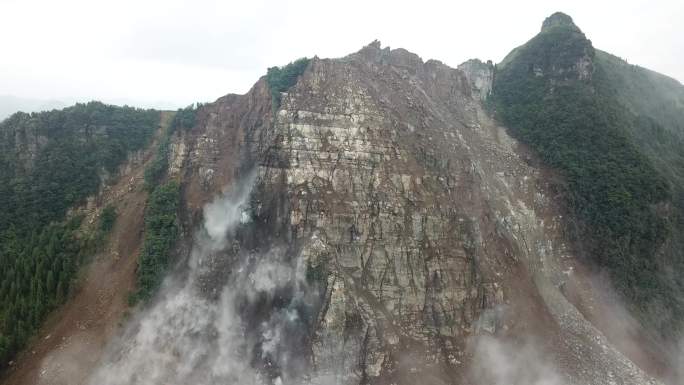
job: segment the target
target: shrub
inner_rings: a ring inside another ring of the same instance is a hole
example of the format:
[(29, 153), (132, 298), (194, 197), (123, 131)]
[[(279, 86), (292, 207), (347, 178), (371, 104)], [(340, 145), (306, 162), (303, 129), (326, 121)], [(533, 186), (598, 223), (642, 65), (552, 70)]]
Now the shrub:
[(270, 67), (267, 71), (267, 82), (271, 91), (273, 109), (276, 110), (280, 107), (281, 99), (281, 93), (286, 91), (290, 88), (295, 85), (298, 79), (304, 72), (310, 63), (310, 59), (306, 58), (301, 58), (282, 67)]

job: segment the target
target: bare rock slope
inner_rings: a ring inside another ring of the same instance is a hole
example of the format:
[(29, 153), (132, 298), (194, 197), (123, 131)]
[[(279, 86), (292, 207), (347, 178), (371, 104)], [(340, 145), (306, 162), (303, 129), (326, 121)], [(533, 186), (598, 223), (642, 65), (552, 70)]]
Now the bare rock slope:
[(276, 351), (265, 349), (270, 340), (255, 330), (253, 365), (262, 369), (274, 382), (284, 378), (322, 378), (333, 383), (500, 383), (477, 374), (500, 366), (488, 349), (520, 349), (533, 347), (544, 367), (524, 367), (507, 372), (511, 383), (539, 383), (544, 376), (569, 384), (634, 384), (657, 383), (617, 350), (562, 294), (566, 284), (583, 285), (573, 271), (578, 262), (564, 236), (560, 204), (546, 181), (552, 174), (540, 168), (531, 155), (488, 116), (482, 102), (491, 88), (493, 66), (472, 60), (456, 70), (434, 60), (424, 62), (416, 55), (402, 49), (390, 50), (375, 42), (356, 53), (340, 59), (313, 59), (306, 71), (282, 99), (281, 107), (270, 111), (269, 94), (262, 79), (247, 96), (230, 96), (204, 108), (204, 115), (187, 147), (198, 155), (186, 162), (188, 204), (193, 212), (230, 181), (254, 167), (258, 175), (249, 202), (254, 222), (233, 237), (231, 255), (253, 255), (277, 248), (286, 250), (280, 261), (302, 271), (306, 297), (293, 290), (242, 303), (242, 320), (249, 325), (265, 324), (274, 308), (297, 308), (307, 331)]

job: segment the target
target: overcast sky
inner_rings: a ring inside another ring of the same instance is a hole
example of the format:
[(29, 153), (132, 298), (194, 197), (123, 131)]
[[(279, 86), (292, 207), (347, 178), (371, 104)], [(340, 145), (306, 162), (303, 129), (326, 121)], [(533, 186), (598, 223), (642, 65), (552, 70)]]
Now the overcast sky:
[(503, 1), (448, 1), (304, 0), (298, 1), (228, 0), (109, 0), (0, 0), (0, 95), (67, 101), (96, 99), (112, 102), (131, 102), (146, 106), (171, 107), (183, 106), (196, 101), (212, 101), (227, 93), (244, 93), (271, 66), (284, 64), (301, 56), (338, 57), (356, 51), (376, 38), (392, 48), (404, 47), (426, 59), (435, 58), (453, 67), (470, 58), (499, 61), (512, 49), (528, 40), (539, 31), (543, 19), (555, 11), (567, 12), (597, 47), (640, 65), (684, 81), (684, 0), (558, 1), (509, 0)]

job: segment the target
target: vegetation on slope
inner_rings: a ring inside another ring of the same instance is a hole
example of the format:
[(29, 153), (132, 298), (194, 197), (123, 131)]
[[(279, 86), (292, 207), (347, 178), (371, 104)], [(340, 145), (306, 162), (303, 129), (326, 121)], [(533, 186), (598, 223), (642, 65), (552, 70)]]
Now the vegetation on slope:
[(297, 80), (304, 72), (310, 63), (310, 59), (306, 58), (301, 58), (282, 67), (268, 67), (266, 79), (272, 94), (272, 101), (273, 109), (276, 110), (279, 108), (281, 101), (281, 93), (287, 91), (288, 89), (296, 84)]
[(668, 294), (661, 299), (649, 301), (644, 312), (652, 325), (668, 337), (675, 331), (684, 332), (684, 326), (681, 321), (684, 313), (684, 277), (680, 273), (684, 268), (684, 86), (673, 79), (646, 69), (632, 65), (604, 52), (598, 51), (595, 58), (596, 73), (595, 82), (597, 91), (602, 98), (615, 101), (619, 104), (621, 123), (634, 143), (668, 182), (671, 190), (671, 197), (666, 209), (670, 227), (669, 237), (654, 257), (660, 266), (660, 279), (666, 288)]
[(143, 249), (139, 257), (138, 274), (138, 291), (133, 301), (149, 299), (160, 285), (169, 262), (169, 254), (178, 234), (177, 216), (180, 193), (179, 183), (172, 181), (155, 188), (150, 195), (145, 213), (145, 235)]
[(601, 90), (610, 92), (610, 96), (615, 98), (632, 113), (638, 116), (647, 116), (651, 118), (664, 128), (680, 138), (684, 138), (684, 86), (677, 81), (671, 78), (636, 65), (632, 65), (617, 57), (602, 51), (596, 50), (595, 60), (596, 66), (602, 70), (601, 75), (602, 79)]
[[(671, 320), (683, 312), (676, 298), (682, 289), (663, 273), (663, 259), (659, 258), (664, 242), (672, 237), (674, 222), (661, 212), (673, 198), (672, 181), (663, 174), (635, 143), (631, 134), (642, 129), (634, 126), (639, 121), (604, 85), (612, 83), (601, 66), (594, 67), (596, 54), (591, 44), (567, 16), (563, 15), (553, 23), (546, 24), (541, 33), (520, 48), (497, 69), (491, 101), (497, 115), (512, 131), (515, 136), (532, 147), (546, 163), (561, 171), (565, 177), (568, 204), (578, 220), (580, 236), (597, 264), (610, 272), (615, 285), (647, 319), (647, 310), (657, 302), (661, 309), (672, 309)], [(670, 263), (680, 262), (672, 260), (682, 257), (670, 256)]]
[(195, 124), (196, 112), (200, 105), (189, 106), (176, 112), (170, 124), (163, 133), (159, 143), (155, 157), (145, 171), (144, 177), (146, 189), (150, 192), (145, 213), (145, 232), (143, 249), (139, 257), (137, 273), (138, 279), (138, 291), (129, 299), (133, 304), (139, 300), (148, 300), (155, 292), (161, 283), (169, 264), (169, 255), (177, 237), (178, 231), (177, 216), (180, 197), (180, 187), (177, 181), (162, 183), (168, 172), (171, 138), (178, 129), (191, 129)]
[(0, 335), (0, 360), (4, 366), (23, 345), (39, 326), (49, 311), (64, 301), (68, 293), (77, 264), (84, 256), (82, 252), (83, 248), (76, 232), (80, 224), (80, 217), (67, 222), (50, 225), (28, 237), (20, 238), (12, 233), (5, 233), (2, 242), (2, 249), (0, 253), (0, 274), (2, 278), (0, 285), (0, 301), (2, 305), (0, 312), (0, 324), (2, 328)]
[[(626, 110), (622, 113), (634, 121), (626, 126), (633, 140), (640, 149), (656, 166), (659, 171), (670, 181), (673, 188), (673, 200), (681, 212), (684, 212), (684, 87), (675, 80), (640, 67), (631, 65), (607, 53), (597, 51), (595, 60), (599, 85), (598, 89), (604, 97), (618, 100)], [(677, 219), (681, 221), (684, 217), (680, 215)]]
[(113, 173), (130, 152), (143, 148), (151, 139), (159, 120), (159, 113), (155, 111), (105, 105), (96, 101), (86, 104), (79, 104), (63, 110), (31, 114), (17, 113), (0, 124), (0, 201), (7, 202), (0, 215), (0, 233), (13, 226), (17, 231), (43, 225), (54, 220), (61, 220), (68, 209), (98, 190), (103, 172)]
[(105, 234), (110, 232), (113, 227), (116, 220), (116, 210), (114, 206), (110, 204), (105, 207), (100, 215), (100, 223), (99, 228), (100, 232)]
[(115, 205), (109, 204), (103, 208), (100, 214), (98, 226), (94, 229), (92, 238), (94, 243), (98, 248), (104, 245), (108, 236), (113, 228), (117, 218), (117, 215)]
[(130, 152), (143, 148), (150, 140), (158, 124), (159, 112), (112, 106), (92, 101), (61, 110), (33, 114), (17, 113), (0, 124), (0, 200), (3, 206), (0, 212), (0, 328), (0, 368), (6, 364), (38, 328), (46, 315), (66, 298), (79, 265), (105, 238), (115, 222), (115, 209), (106, 208), (100, 223), (89, 235), (81, 232), (81, 217), (66, 218), (67, 210), (98, 191), (103, 174), (114, 172)]

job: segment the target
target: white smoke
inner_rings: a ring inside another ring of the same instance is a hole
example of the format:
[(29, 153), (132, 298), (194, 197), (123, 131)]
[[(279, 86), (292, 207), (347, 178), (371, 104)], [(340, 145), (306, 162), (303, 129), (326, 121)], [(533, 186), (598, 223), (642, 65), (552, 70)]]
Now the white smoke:
[(235, 228), (236, 225), (244, 219), (244, 206), (251, 190), (250, 186), (254, 183), (254, 176), (250, 176), (246, 182), (240, 185), (238, 191), (226, 193), (220, 198), (206, 205), (204, 209), (204, 222), (203, 226), (207, 233), (208, 238), (202, 239), (211, 241), (214, 249), (220, 249), (225, 247), (226, 236), (229, 231)]
[[(151, 306), (131, 320), (122, 336), (113, 342), (101, 365), (88, 382), (93, 385), (135, 385), (236, 384), (287, 383), (300, 374), (289, 374), (284, 371), (270, 380), (257, 370), (253, 362), (255, 354), (279, 367), (292, 367), (291, 346), (283, 346), (284, 335), (290, 337), (299, 325), (300, 315), (290, 306), (271, 309), (258, 325), (246, 325), (240, 314), (241, 306), (249, 308), (252, 301), (275, 296), (277, 291), (288, 289), (293, 303), (307, 302), (303, 265), (298, 258), (288, 261), (282, 250), (275, 249), (257, 256), (253, 255), (234, 261), (223, 261), (229, 254), (231, 234), (244, 219), (245, 205), (251, 193), (254, 177), (245, 182), (242, 188), (226, 193), (204, 208), (204, 226), (197, 232), (188, 265), (188, 273), (180, 277), (167, 277), (159, 296)], [(230, 266), (230, 273), (219, 272), (214, 279), (225, 279), (217, 285), (222, 288), (216, 296), (209, 294), (205, 286), (216, 286), (216, 281), (206, 284), (203, 280), (222, 266)], [(259, 346), (260, 352), (254, 352), (254, 346)]]
[(481, 335), (474, 338), (471, 342), (473, 346), (473, 362), (470, 375), (477, 385), (566, 385), (550, 361), (548, 361), (532, 341), (526, 341), (522, 343), (507, 342), (488, 335)]

